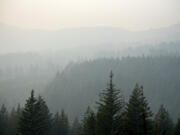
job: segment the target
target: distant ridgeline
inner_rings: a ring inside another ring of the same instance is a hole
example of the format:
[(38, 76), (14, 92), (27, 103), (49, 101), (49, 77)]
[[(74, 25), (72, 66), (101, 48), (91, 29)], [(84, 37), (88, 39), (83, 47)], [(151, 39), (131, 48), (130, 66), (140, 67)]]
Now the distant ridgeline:
[(163, 104), (167, 107), (173, 119), (177, 119), (180, 115), (180, 108), (176, 106), (180, 101), (180, 56), (174, 55), (176, 56), (143, 57), (127, 57), (120, 59), (107, 59), (105, 58), (69, 64), (61, 73), (57, 73), (56, 77), (54, 79), (48, 86), (43, 94), (46, 98), (49, 106), (55, 113), (60, 107), (64, 109), (69, 113), (70, 117), (81, 116), (84, 112), (88, 105), (96, 108), (95, 101), (97, 101), (98, 97), (100, 91), (105, 88), (110, 70), (114, 71), (114, 82), (117, 88), (120, 88), (127, 101), (136, 83), (141, 83), (144, 87), (144, 91), (147, 98), (153, 111), (153, 112), (157, 112), (159, 105)]

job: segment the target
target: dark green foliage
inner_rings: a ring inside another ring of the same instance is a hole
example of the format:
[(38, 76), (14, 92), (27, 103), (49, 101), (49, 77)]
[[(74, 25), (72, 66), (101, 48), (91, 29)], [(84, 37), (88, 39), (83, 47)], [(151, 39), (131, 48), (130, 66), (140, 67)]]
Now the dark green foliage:
[(34, 92), (32, 89), (31, 95), (26, 102), (25, 107), (22, 112), (22, 116), (20, 117), (19, 126), (19, 133), (22, 135), (48, 135), (50, 130), (49, 131), (50, 125), (50, 114), (47, 106), (44, 100), (40, 97), (37, 100), (34, 96)]
[(133, 91), (131, 96), (130, 97), (129, 102), (127, 106), (127, 133), (130, 135), (148, 135), (152, 133), (152, 123), (151, 119), (152, 113), (150, 110), (150, 107), (149, 107), (147, 102), (143, 94), (143, 88), (136, 84), (136, 85)]
[(96, 125), (96, 118), (95, 114), (91, 109), (89, 106), (84, 116), (82, 123), (82, 129), (83, 135), (95, 135), (96, 131), (95, 127)]
[(96, 126), (96, 131), (97, 135), (114, 135), (118, 134), (119, 135), (121, 130), (120, 129), (121, 122), (122, 122), (120, 118), (123, 110), (124, 105), (124, 101), (120, 94), (120, 91), (115, 88), (113, 82), (113, 74), (111, 71), (110, 76), (110, 81), (107, 88), (100, 94), (100, 99), (98, 103), (97, 121)]
[(34, 96), (34, 92), (32, 89), (31, 95), (26, 101), (25, 107), (22, 112), (22, 115), (19, 122), (19, 133), (23, 135), (32, 135), (37, 134), (36, 131), (37, 133), (36, 128), (36, 121), (37, 123), (36, 118), (37, 120), (36, 115), (36, 111), (37, 111), (35, 107), (37, 102), (37, 100)]
[(41, 135), (49, 135), (51, 127), (51, 115), (49, 111), (48, 106), (47, 106), (45, 101), (44, 100), (41, 96), (39, 96), (37, 102), (35, 106), (36, 117), (35, 122), (36, 120), (36, 129), (38, 134)]
[(180, 135), (180, 118), (179, 118), (174, 130), (174, 135)]
[(60, 116), (58, 112), (55, 114), (53, 122), (52, 134), (55, 135), (68, 135), (69, 133), (69, 124), (67, 115), (64, 113), (64, 110), (62, 110)]
[(168, 111), (163, 107), (165, 106), (161, 105), (159, 110), (155, 117), (155, 124), (157, 124), (157, 135), (164, 135), (162, 134), (167, 135), (171, 135), (173, 132), (173, 123), (170, 117)]
[(0, 135), (5, 135), (8, 128), (8, 113), (6, 108), (4, 104), (1, 106), (0, 113)]

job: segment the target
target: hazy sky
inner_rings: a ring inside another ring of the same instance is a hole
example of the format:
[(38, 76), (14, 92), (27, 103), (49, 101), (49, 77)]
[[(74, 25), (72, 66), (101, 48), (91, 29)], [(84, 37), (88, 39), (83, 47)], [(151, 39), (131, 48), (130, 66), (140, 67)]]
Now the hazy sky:
[(180, 22), (180, 0), (0, 0), (0, 22), (3, 23), (20, 27), (25, 28), (55, 29), (77, 27), (85, 27), (92, 26), (90, 27), (99, 26), (117, 26), (123, 28), (134, 30), (141, 29), (146, 29), (162, 27), (174, 24)]

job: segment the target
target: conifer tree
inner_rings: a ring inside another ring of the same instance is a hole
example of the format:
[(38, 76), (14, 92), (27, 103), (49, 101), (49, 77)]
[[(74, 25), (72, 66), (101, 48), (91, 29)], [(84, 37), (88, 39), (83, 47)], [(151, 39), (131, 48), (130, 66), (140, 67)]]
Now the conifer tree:
[(173, 123), (170, 117), (168, 111), (163, 107), (165, 106), (161, 105), (159, 110), (155, 117), (155, 124), (157, 124), (157, 135), (169, 135), (173, 133)]
[(23, 109), (22, 114), (20, 118), (19, 125), (19, 129), (18, 129), (20, 134), (23, 135), (47, 135), (49, 134), (50, 122), (50, 114), (47, 106), (44, 100), (40, 97), (37, 100), (34, 95), (34, 90), (31, 91), (31, 95), (26, 101), (25, 108)]
[(36, 120), (35, 118), (36, 124), (36, 130), (39, 135), (49, 135), (51, 128), (52, 121), (51, 120), (51, 113), (49, 111), (48, 106), (47, 106), (45, 101), (44, 100), (41, 96), (39, 96), (36, 104), (35, 104)]
[(101, 93), (100, 94), (100, 99), (98, 103), (97, 121), (96, 124), (96, 133), (99, 135), (118, 135), (122, 134), (122, 130), (123, 131), (121, 126), (122, 122), (121, 119), (121, 115), (123, 111), (124, 105), (124, 101), (121, 94), (120, 95), (120, 90), (117, 90), (114, 85), (113, 82), (113, 74), (111, 70), (110, 77), (110, 81), (107, 88)]
[(23, 135), (37, 135), (36, 126), (36, 110), (35, 105), (36, 107), (37, 100), (34, 96), (34, 90), (32, 90), (31, 93), (31, 95), (26, 101), (25, 107), (22, 112), (22, 115), (19, 122), (19, 133)]
[(96, 122), (96, 118), (95, 114), (91, 109), (89, 106), (84, 116), (82, 123), (82, 126), (83, 130), (82, 128), (83, 135), (95, 135), (96, 130), (95, 129)]
[(143, 87), (139, 87), (139, 86), (137, 83), (133, 91), (131, 96), (130, 97), (129, 102), (127, 106), (127, 131), (128, 135), (148, 135), (152, 133), (152, 122), (151, 118), (152, 116), (152, 112), (150, 111), (150, 107), (149, 107), (147, 102), (143, 94)]

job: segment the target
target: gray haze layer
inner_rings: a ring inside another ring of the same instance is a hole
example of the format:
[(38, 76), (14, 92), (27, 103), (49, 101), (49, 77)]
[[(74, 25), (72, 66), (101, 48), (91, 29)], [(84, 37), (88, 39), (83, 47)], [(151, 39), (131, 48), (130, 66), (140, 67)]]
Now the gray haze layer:
[[(27, 97), (31, 89), (35, 89), (38, 94), (46, 95), (51, 109), (56, 110), (64, 108), (72, 112), (72, 110), (64, 107), (66, 105), (59, 103), (56, 108), (54, 105), (57, 101), (60, 102), (59, 98), (63, 91), (67, 89), (69, 93), (64, 95), (68, 97), (72, 97), (71, 92), (76, 95), (73, 90), (80, 90), (85, 89), (82, 97), (86, 100), (87, 92), (91, 87), (89, 83), (93, 86), (92, 82), (88, 82), (88, 76), (87, 81), (82, 87), (78, 85), (81, 80), (77, 81), (73, 78), (75, 70), (77, 77), (79, 76), (86, 80), (84, 71), (88, 70), (88, 74), (91, 75), (90, 80), (97, 77), (99, 81), (101, 76), (96, 76), (95, 72), (89, 68), (85, 68), (87, 61), (91, 61), (93, 65), (100, 67), (93, 69), (99, 71), (99, 69), (106, 65), (97, 64), (98, 61), (92, 61), (96, 59), (112, 58), (115, 64), (122, 64), (121, 61), (114, 61), (117, 58), (121, 59), (131, 57), (156, 57), (151, 61), (156, 65), (147, 64), (148, 67), (152, 67), (153, 71), (158, 74), (158, 73), (162, 76), (168, 72), (170, 77), (175, 78), (174, 72), (169, 71), (174, 71), (179, 72), (178, 68), (179, 64), (178, 62), (180, 53), (180, 24), (174, 25), (166, 28), (162, 28), (154, 30), (142, 31), (129, 31), (118, 28), (110, 27), (98, 27), (88, 28), (66, 29), (55, 31), (31, 30), (20, 29), (6, 25), (0, 24), (0, 83), (0, 102), (8, 105), (9, 106), (16, 105), (20, 102), (23, 103)], [(142, 72), (144, 73), (143, 78), (138, 79), (139, 83), (147, 84), (148, 76), (153, 72), (148, 68)], [(163, 68), (162, 64), (156, 64), (163, 60), (166, 67), (173, 56), (172, 60), (174, 65), (163, 72), (160, 72), (159, 68)], [(178, 92), (179, 87), (178, 83), (175, 83), (166, 89), (166, 96), (172, 88), (173, 92)], [(129, 63), (136, 67), (131, 70), (132, 74), (125, 74), (124, 76), (125, 80), (134, 75), (137, 68), (137, 64), (139, 60), (136, 60), (137, 63), (133, 65), (133, 61)], [(88, 105), (94, 98), (83, 103), (84, 107), (79, 109), (75, 114), (78, 115), (83, 112)], [(108, 67), (116, 70), (116, 74), (121, 72), (128, 73), (128, 68), (121, 70), (109, 65)], [(105, 88), (102, 86), (106, 86), (106, 80), (98, 82), (102, 85), (95, 85), (91, 88)], [(154, 88), (153, 82), (152, 85), (148, 85), (149, 95), (147, 95), (149, 99), (151, 99), (152, 93), (151, 88)], [(80, 105), (79, 101), (75, 98), (70, 101), (76, 105)], [(130, 83), (131, 89), (136, 82), (134, 78)], [(129, 62), (127, 58), (124, 64), (125, 68)], [(164, 97), (159, 96), (163, 100), (154, 100), (163, 103)], [(91, 96), (97, 96), (97, 91), (95, 91)], [(55, 92), (57, 97), (51, 97)], [(103, 73), (102, 76), (108, 75), (108, 73)], [(173, 111), (174, 107), (170, 107), (172, 113)], [(142, 66), (144, 61), (140, 59)], [(128, 83), (122, 87), (124, 88), (129, 84)], [(156, 86), (160, 89), (165, 87)], [(171, 80), (166, 79), (166, 83)], [(127, 97), (129, 92), (125, 92)], [(71, 104), (68, 100), (66, 104)], [(178, 113), (174, 115), (178, 118)], [(169, 77), (164, 75), (165, 79)], [(160, 56), (165, 58), (159, 59)], [(68, 79), (69, 75), (72, 79)], [(66, 78), (68, 80), (63, 83)], [(62, 87), (58, 85), (62, 83)], [(173, 57), (178, 57), (177, 60)], [(110, 62), (105, 60), (105, 62), (111, 63)], [(85, 64), (78, 64), (84, 62)], [(176, 82), (177, 78), (173, 80)], [(83, 69), (80, 72), (79, 69)], [(109, 69), (104, 71), (109, 71)], [(64, 71), (64, 76), (62, 75)], [(59, 81), (64, 80), (60, 82), (55, 81)]]

